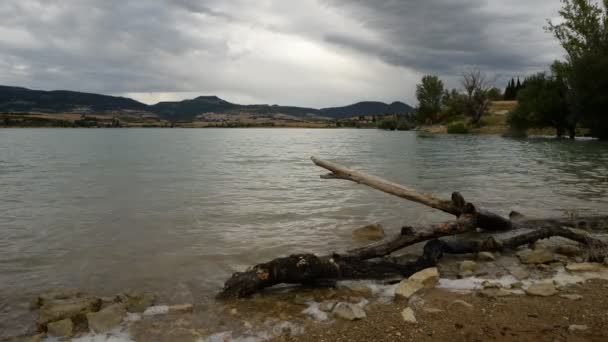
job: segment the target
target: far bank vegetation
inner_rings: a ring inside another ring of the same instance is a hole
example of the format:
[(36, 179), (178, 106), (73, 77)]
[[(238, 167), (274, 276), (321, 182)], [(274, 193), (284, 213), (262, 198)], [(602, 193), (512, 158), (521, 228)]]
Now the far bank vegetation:
[(566, 52), (565, 60), (557, 60), (548, 67), (549, 71), (540, 72), (527, 77), (523, 81), (511, 79), (503, 92), (494, 86), (495, 80), (479, 69), (473, 68), (462, 73), (459, 88), (448, 90), (438, 75), (425, 75), (417, 86), (416, 93), (419, 104), (415, 113), (409, 118), (412, 122), (430, 132), (465, 133), (498, 133), (514, 136), (525, 136), (530, 133), (535, 134), (575, 137), (580, 134), (608, 140), (608, 0), (603, 0), (601, 4), (584, 0), (563, 0), (559, 24), (549, 21), (545, 30), (556, 38)]

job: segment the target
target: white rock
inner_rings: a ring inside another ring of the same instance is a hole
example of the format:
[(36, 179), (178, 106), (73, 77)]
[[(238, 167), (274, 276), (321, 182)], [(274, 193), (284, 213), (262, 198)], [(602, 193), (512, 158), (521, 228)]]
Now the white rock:
[(335, 316), (351, 321), (366, 318), (366, 313), (360, 306), (349, 303), (341, 302), (336, 305), (332, 312)]
[(459, 265), (460, 271), (464, 272), (469, 271), (473, 272), (477, 269), (477, 265), (474, 261), (470, 260), (464, 260), (466, 261), (462, 261)]
[(417, 323), (417, 321), (414, 313), (412, 309), (408, 307), (409, 308), (404, 309), (401, 314), (404, 321), (408, 323)]
[(543, 282), (535, 283), (529, 286), (525, 291), (528, 295), (539, 296), (545, 297), (552, 296), (558, 293), (558, 292), (553, 283), (548, 281), (547, 282)]
[(477, 259), (481, 261), (495, 261), (495, 256), (490, 252), (479, 252), (477, 256)]
[(576, 301), (580, 300), (584, 297), (583, 296), (576, 294), (561, 294), (560, 297), (562, 298), (571, 300)]
[(144, 316), (148, 316), (161, 315), (169, 313), (169, 306), (164, 305), (161, 305), (157, 306), (152, 306), (147, 308), (143, 313)]
[(547, 249), (543, 248), (540, 248), (532, 250), (526, 250), (516, 253), (522, 263), (527, 264), (546, 264), (555, 261), (555, 257), (551, 251)]
[(466, 308), (471, 309), (474, 307), (473, 305), (463, 300), (454, 300), (451, 304), (450, 306), (452, 306), (456, 305), (461, 306)]
[(408, 280), (417, 282), (421, 284), (426, 288), (432, 288), (438, 283), (439, 279), (439, 273), (437, 267), (429, 268), (416, 273), (414, 275), (410, 276)]
[(403, 298), (408, 299), (414, 295), (415, 293), (424, 288), (424, 285), (416, 281), (413, 281), (409, 279), (401, 281), (395, 290), (395, 296)]
[(568, 331), (571, 332), (584, 331), (588, 330), (588, 326), (584, 325), (571, 325), (568, 327)]

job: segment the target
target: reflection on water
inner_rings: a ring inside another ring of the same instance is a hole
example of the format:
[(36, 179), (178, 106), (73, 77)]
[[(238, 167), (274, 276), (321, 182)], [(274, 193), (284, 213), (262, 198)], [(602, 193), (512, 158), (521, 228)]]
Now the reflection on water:
[(565, 210), (599, 211), (608, 209), (608, 144), (594, 141), (559, 141), (551, 139), (508, 140), (497, 137), (465, 136), (418, 136), (412, 132), (387, 132), (372, 130), (246, 129), (221, 130), (155, 129), (138, 130), (0, 129), (0, 326), (0, 331), (20, 328), (11, 323), (24, 314), (28, 298), (46, 288), (70, 286), (110, 295), (129, 287), (157, 291), (166, 302), (208, 301), (231, 272), (274, 257), (300, 251), (324, 252), (352, 247), (351, 228), (375, 222), (382, 223), (389, 232), (397, 232), (402, 224), (418, 225), (447, 218), (443, 214), (348, 182), (318, 179), (323, 172), (308, 160), (313, 154), (426, 191), (448, 196), (454, 189), (462, 192), (465, 198), (505, 214), (513, 209), (532, 215), (560, 215)]

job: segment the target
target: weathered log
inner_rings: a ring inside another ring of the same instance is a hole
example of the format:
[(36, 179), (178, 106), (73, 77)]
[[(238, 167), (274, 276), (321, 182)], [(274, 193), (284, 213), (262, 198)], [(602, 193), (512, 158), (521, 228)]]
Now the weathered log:
[[(590, 257), (595, 261), (601, 261), (608, 253), (608, 245), (599, 240), (563, 227), (588, 228), (608, 227), (608, 216), (541, 219), (531, 219), (514, 212), (507, 218), (479, 208), (465, 200), (459, 192), (453, 192), (451, 200), (440, 199), (430, 194), (422, 194), (413, 189), (360, 172), (351, 170), (337, 164), (312, 157), (313, 163), (333, 172), (323, 177), (349, 180), (455, 215), (457, 220), (438, 225), (415, 229), (406, 226), (397, 237), (361, 248), (354, 249), (342, 254), (333, 254), (322, 256), (316, 256), (312, 254), (299, 254), (273, 260), (269, 262), (257, 265), (246, 271), (235, 273), (225, 284), (218, 298), (231, 298), (248, 296), (267, 287), (283, 283), (292, 284), (308, 284), (322, 281), (348, 279), (383, 279), (397, 276), (406, 277), (422, 269), (435, 265), (444, 253), (456, 254), (486, 251), (500, 251), (513, 248), (552, 236), (561, 236), (587, 245), (594, 252)], [(489, 231), (503, 231), (516, 228), (521, 229), (525, 228), (534, 230), (502, 240), (497, 240), (492, 237), (482, 241), (470, 241), (448, 242), (437, 238), (469, 232), (479, 227)], [(424, 254), (414, 262), (406, 264), (400, 264), (379, 259), (403, 248), (424, 241), (430, 241), (425, 245)]]
[(538, 219), (525, 217), (518, 213), (512, 211), (508, 219), (497, 214), (477, 207), (471, 203), (466, 202), (460, 193), (454, 191), (451, 200), (442, 199), (430, 194), (420, 193), (414, 189), (368, 174), (347, 168), (341, 165), (314, 157), (310, 157), (314, 164), (330, 171), (330, 174), (322, 175), (321, 179), (339, 179), (353, 181), (401, 198), (416, 202), (441, 211), (457, 216), (467, 213), (476, 212), (477, 227), (490, 231), (504, 231), (514, 229), (549, 227), (569, 227), (590, 230), (597, 230), (608, 227), (608, 215), (556, 218), (544, 218)]
[(561, 237), (578, 242), (586, 246), (590, 252), (589, 255), (589, 261), (598, 262), (602, 262), (608, 255), (608, 244), (601, 240), (588, 235), (579, 233), (566, 228), (556, 227), (545, 227), (523, 233), (506, 239), (498, 240), (493, 237), (488, 237), (487, 239), (478, 241), (441, 241), (442, 247), (442, 251), (447, 254), (465, 254), (483, 252), (489, 252), (502, 251), (516, 248), (520, 246), (530, 244), (542, 239), (553, 237)]
[[(252, 267), (249, 271), (236, 273), (228, 280), (218, 298), (224, 299), (246, 297), (268, 287), (283, 283), (288, 284), (304, 284), (326, 280), (373, 279), (389, 279), (397, 276), (405, 278), (423, 269), (434, 266), (444, 254), (466, 254), (487, 251), (492, 252), (513, 249), (542, 239), (559, 236), (584, 244), (595, 253), (590, 253), (590, 261), (603, 261), (608, 255), (608, 244), (598, 239), (564, 228), (547, 227), (524, 233), (502, 240), (498, 240), (492, 237), (478, 241), (447, 241), (435, 239), (429, 240), (425, 246), (423, 255), (413, 262), (402, 264), (382, 260), (376, 261), (368, 261), (363, 259), (387, 255), (396, 250), (400, 249), (400, 244), (396, 243), (400, 238), (375, 246), (371, 246), (352, 251), (344, 255), (334, 254), (320, 257), (310, 254), (293, 255), (285, 258), (280, 258)], [(411, 228), (404, 228), (400, 236), (409, 236)]]
[(341, 256), (337, 254), (319, 257), (312, 254), (298, 254), (276, 259), (269, 262), (257, 265), (246, 271), (233, 274), (231, 278), (227, 280), (222, 291), (217, 297), (221, 299), (238, 298), (249, 296), (265, 288), (280, 284), (304, 284), (327, 280), (372, 279), (384, 279), (397, 277), (407, 277), (421, 270), (435, 265), (442, 255), (442, 245), (437, 239), (426, 244), (423, 255), (413, 262), (404, 264), (400, 264), (383, 261), (363, 261), (355, 257)]
[(424, 194), (402, 185), (388, 181), (376, 176), (349, 169), (341, 165), (331, 162), (319, 159), (315, 157), (310, 157), (314, 164), (333, 172), (320, 177), (324, 179), (340, 179), (347, 180), (366, 185), (389, 194), (412, 201), (440, 210), (458, 217), (463, 214), (472, 211), (471, 207), (475, 208), (477, 224), (479, 228), (491, 231), (503, 231), (513, 229), (511, 220), (483, 209), (477, 208), (472, 204), (465, 201), (463, 197), (458, 193), (452, 193), (452, 200), (439, 199), (431, 194)]

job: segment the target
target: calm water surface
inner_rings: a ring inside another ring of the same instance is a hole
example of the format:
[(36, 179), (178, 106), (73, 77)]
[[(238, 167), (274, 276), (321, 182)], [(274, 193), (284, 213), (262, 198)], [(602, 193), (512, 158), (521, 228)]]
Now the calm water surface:
[(27, 314), (28, 300), (46, 288), (75, 287), (101, 294), (114, 294), (130, 287), (158, 292), (165, 302), (208, 301), (232, 272), (275, 257), (301, 251), (324, 252), (352, 247), (354, 243), (350, 238), (352, 228), (376, 222), (383, 224), (389, 232), (396, 233), (403, 224), (420, 225), (448, 218), (429, 209), (346, 181), (318, 179), (323, 172), (309, 161), (311, 155), (333, 160), (425, 191), (447, 196), (456, 189), (478, 204), (506, 215), (512, 209), (532, 215), (560, 215), (567, 211), (605, 214), (608, 208), (608, 144), (594, 141), (561, 141), (550, 139), (513, 140), (487, 136), (420, 136), (413, 132), (389, 132), (370, 130), (242, 129), (0, 129), (0, 337), (23, 331), (29, 325), (20, 323)]

